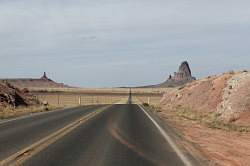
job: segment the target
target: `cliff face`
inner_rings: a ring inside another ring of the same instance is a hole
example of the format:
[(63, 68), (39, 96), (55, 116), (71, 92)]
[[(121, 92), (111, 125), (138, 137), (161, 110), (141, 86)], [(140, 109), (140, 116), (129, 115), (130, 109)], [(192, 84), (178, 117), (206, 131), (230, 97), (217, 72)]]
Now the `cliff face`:
[(15, 107), (16, 106), (26, 106), (34, 104), (38, 103), (37, 102), (32, 95), (29, 94), (27, 90), (24, 90), (22, 91), (6, 82), (4, 83), (0, 83), (0, 110), (4, 107), (11, 106)]

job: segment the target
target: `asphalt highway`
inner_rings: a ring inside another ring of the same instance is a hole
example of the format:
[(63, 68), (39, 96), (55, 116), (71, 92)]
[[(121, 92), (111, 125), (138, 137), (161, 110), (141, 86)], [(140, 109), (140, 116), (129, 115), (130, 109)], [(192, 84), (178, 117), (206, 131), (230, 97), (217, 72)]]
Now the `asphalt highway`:
[[(22, 154), (23, 160), (19, 159), (20, 156), (16, 156), (13, 161), (9, 162), (15, 165), (30, 166), (190, 166), (192, 165), (173, 144), (169, 139), (152, 119), (148, 111), (137, 105), (129, 102), (126, 104), (121, 104), (106, 106), (91, 106), (79, 107), (21, 118), (5, 122), (0, 122), (0, 165), (19, 152), (49, 135), (52, 135), (62, 128), (66, 128), (71, 124), (76, 124), (75, 128), (71, 127), (70, 131), (56, 139), (43, 148), (36, 146), (39, 150), (27, 155), (26, 152)], [(89, 116), (89, 119), (78, 122), (79, 117), (85, 117)]]
[(149, 119), (137, 105), (127, 104), (122, 105), (115, 105), (88, 121), (47, 148), (26, 161), (23, 165), (26, 166), (83, 166), (158, 166), (183, 166), (184, 164), (177, 155), (175, 151), (166, 141), (158, 130)]
[(49, 112), (27, 117), (1, 123), (0, 124), (0, 160), (2, 160), (21, 149), (33, 143), (54, 132), (75, 120), (81, 116), (85, 115), (94, 110), (103, 106), (83, 106), (85, 107), (80, 107), (56, 111)]

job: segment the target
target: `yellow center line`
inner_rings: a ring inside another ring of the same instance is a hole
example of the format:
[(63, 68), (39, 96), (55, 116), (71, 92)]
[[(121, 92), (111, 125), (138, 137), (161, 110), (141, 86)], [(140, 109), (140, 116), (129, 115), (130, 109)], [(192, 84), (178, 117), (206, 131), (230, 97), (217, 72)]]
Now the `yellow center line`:
[(112, 106), (105, 106), (104, 108), (100, 109), (99, 109), (84, 116), (66, 126), (59, 130), (49, 135), (35, 143), (13, 154), (0, 162), (0, 165), (3, 166), (18, 166), (20, 165), (30, 158), (36, 154), (40, 152), (55, 142), (81, 125), (99, 114), (107, 109)]

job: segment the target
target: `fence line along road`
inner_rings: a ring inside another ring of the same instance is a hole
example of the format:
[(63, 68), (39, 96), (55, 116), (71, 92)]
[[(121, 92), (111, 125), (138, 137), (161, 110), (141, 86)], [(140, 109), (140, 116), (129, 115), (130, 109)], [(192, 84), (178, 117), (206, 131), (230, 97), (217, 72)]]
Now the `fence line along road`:
[[(40, 94), (35, 94), (36, 98), (41, 102), (47, 101), (49, 105), (56, 106), (67, 106), (86, 105), (109, 104), (111, 104), (118, 103), (129, 96), (127, 95), (129, 94), (115, 94), (109, 93), (111, 94), (78, 94), (58, 93), (38, 93)], [(133, 97), (137, 98), (141, 103), (148, 103), (154, 105), (155, 105), (159, 104), (162, 97), (162, 94), (152, 94), (154, 95), (149, 94), (143, 95), (145, 94), (133, 94)]]

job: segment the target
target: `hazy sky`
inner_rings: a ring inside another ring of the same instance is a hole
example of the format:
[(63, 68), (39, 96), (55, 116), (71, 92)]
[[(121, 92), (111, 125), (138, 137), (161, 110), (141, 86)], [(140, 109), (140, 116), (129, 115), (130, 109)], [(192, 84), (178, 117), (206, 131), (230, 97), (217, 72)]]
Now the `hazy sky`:
[(250, 0), (245, 0), (0, 0), (0, 77), (39, 77), (45, 70), (52, 79), (72, 85), (91, 87), (129, 86), (144, 85), (162, 82), (172, 73), (176, 71), (181, 61), (188, 59), (194, 76), (201, 77), (234, 69), (250, 69)]

